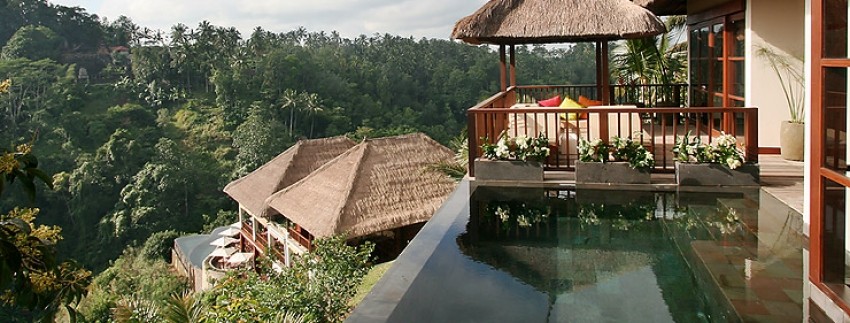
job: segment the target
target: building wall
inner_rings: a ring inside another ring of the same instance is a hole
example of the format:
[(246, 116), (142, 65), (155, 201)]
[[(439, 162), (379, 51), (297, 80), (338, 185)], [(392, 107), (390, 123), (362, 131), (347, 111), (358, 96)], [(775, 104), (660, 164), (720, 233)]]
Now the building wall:
[(747, 27), (746, 40), (746, 70), (745, 74), (746, 92), (746, 106), (759, 107), (759, 147), (779, 147), (779, 129), (781, 122), (790, 119), (787, 102), (783, 93), (779, 79), (766, 59), (755, 53), (760, 47), (769, 48), (779, 54), (795, 57), (803, 59), (805, 50), (805, 0), (748, 0), (746, 6), (746, 23)]

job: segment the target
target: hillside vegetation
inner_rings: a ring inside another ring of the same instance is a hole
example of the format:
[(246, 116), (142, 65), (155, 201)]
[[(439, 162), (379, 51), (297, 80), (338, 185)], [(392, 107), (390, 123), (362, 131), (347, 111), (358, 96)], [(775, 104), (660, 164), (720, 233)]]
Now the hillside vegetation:
[[(357, 138), (385, 136), (420, 131), (445, 144), (462, 131), (466, 122), (466, 109), (498, 90), (498, 56), (491, 48), (471, 46), (443, 39), (417, 39), (381, 34), (346, 39), (333, 32), (311, 32), (301, 29), (278, 33), (257, 28), (249, 35), (205, 22), (193, 27), (177, 24), (167, 31), (149, 30), (122, 16), (112, 20), (91, 15), (83, 9), (58, 6), (39, 0), (0, 0), (0, 81), (11, 80), (10, 92), (0, 95), (0, 147), (32, 143), (43, 170), (54, 178), (53, 190), (39, 185), (36, 199), (29, 202), (22, 190), (9, 190), (0, 196), (0, 215), (18, 206), (39, 206), (38, 223), (62, 227), (64, 239), (57, 244), (62, 258), (74, 258), (97, 275), (111, 266), (152, 267), (146, 261), (163, 262), (175, 236), (185, 233), (199, 233), (236, 220), (235, 204), (220, 191), (226, 183), (255, 169), (302, 138), (348, 135)], [(594, 82), (594, 48), (587, 43), (566, 48), (518, 47), (518, 78), (522, 84), (586, 84)], [(120, 295), (104, 300), (114, 305)]]

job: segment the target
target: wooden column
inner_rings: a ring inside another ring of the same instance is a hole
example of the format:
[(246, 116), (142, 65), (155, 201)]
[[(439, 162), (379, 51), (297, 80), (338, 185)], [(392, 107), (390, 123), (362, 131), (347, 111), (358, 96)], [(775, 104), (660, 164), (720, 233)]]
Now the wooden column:
[(604, 105), (611, 105), (610, 90), (610, 80), (609, 59), (608, 55), (609, 51), (608, 43), (609, 42), (605, 41), (600, 42), (601, 46), (601, 76), (602, 90), (601, 99)]
[(510, 86), (515, 86), (517, 85), (516, 78), (516, 72), (515, 45), (511, 43), (510, 48)]
[[(597, 78), (597, 87), (598, 99), (602, 101), (604, 105), (610, 105), (610, 81), (608, 57), (608, 46), (607, 41), (596, 41), (596, 56)], [(607, 113), (599, 113), (599, 135), (603, 142), (608, 143), (609, 139), (609, 130), (608, 128), (609, 122)]]
[(594, 99), (601, 100), (602, 90), (601, 82), (602, 77), (601, 68), (601, 42), (597, 41), (595, 44), (595, 54), (596, 68), (595, 73), (596, 71), (596, 89), (597, 97)]
[(506, 66), (506, 50), (505, 45), (499, 45), (500, 68), (500, 91), (504, 92), (507, 88), (507, 80), (506, 73), (507, 75)]

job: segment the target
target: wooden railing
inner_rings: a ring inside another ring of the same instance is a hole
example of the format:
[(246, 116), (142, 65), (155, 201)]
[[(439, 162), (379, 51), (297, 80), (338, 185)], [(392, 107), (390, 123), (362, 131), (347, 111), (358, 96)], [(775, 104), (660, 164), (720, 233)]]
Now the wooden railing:
[[(643, 107), (682, 107), (687, 106), (688, 84), (651, 84), (633, 85), (617, 84), (609, 86), (611, 97), (611, 104), (620, 105), (628, 104)], [(539, 86), (518, 86), (514, 88), (516, 103), (533, 103), (557, 95), (563, 97), (568, 96), (577, 101), (580, 95), (590, 98), (598, 98), (596, 85), (541, 85)]]
[[(676, 139), (688, 134), (699, 136), (704, 143), (710, 143), (724, 132), (735, 136), (744, 152), (747, 161), (756, 161), (758, 157), (758, 112), (756, 108), (684, 108), (638, 108), (633, 106), (585, 108), (578, 110), (567, 110), (560, 108), (518, 107), (510, 108), (517, 102), (518, 92), (541, 87), (513, 87), (504, 92), (498, 93), (468, 110), (469, 166), (470, 176), (474, 176), (474, 159), (482, 155), (480, 148), (484, 140), (494, 143), (502, 132), (514, 137), (521, 135), (530, 136), (545, 134), (549, 139), (552, 153), (544, 165), (547, 170), (573, 170), (577, 157), (577, 144), (582, 139), (588, 140), (599, 139), (607, 140), (613, 136), (628, 137), (638, 140), (654, 154), (656, 164), (654, 172), (672, 172), (674, 163), (672, 151)], [(585, 120), (563, 120), (567, 112), (575, 112), (577, 116), (586, 115)]]
[(305, 247), (308, 251), (313, 249), (312, 242), (312, 240), (302, 235), (298, 231), (293, 229), (294, 228), (290, 228), (288, 229), (289, 233), (289, 238), (294, 240), (300, 244), (300, 245)]

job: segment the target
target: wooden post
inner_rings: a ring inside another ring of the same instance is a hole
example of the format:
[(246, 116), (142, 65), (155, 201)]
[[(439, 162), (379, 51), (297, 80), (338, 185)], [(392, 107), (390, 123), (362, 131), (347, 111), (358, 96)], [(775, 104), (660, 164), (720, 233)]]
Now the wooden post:
[(467, 114), (468, 121), (467, 126), (467, 134), (468, 156), (468, 173), (470, 177), (475, 177), (474, 168), (474, 159), (478, 157), (478, 142), (479, 138), (476, 127), (476, 121), (477, 117), (474, 111), (468, 111)]
[(608, 50), (608, 43), (609, 42), (605, 41), (600, 42), (601, 46), (601, 72), (600, 70), (602, 89), (602, 97), (603, 105), (611, 105), (610, 94), (610, 78)]
[(499, 45), (500, 68), (500, 91), (503, 92), (507, 89), (507, 85), (506, 74), (507, 74), (506, 67), (506, 50), (505, 45)]
[(758, 144), (759, 141), (758, 136), (758, 112), (757, 108), (753, 108), (745, 114), (746, 129), (745, 127), (746, 145), (746, 159), (750, 162), (758, 162), (758, 153), (759, 149)]
[(511, 43), (510, 48), (510, 86), (515, 86), (517, 85), (516, 78), (516, 72), (515, 45)]
[(601, 64), (601, 42), (597, 41), (595, 44), (596, 70), (596, 86), (597, 84), (596, 91), (597, 95), (596, 99), (601, 100), (602, 90), (601, 86), (602, 82)]

